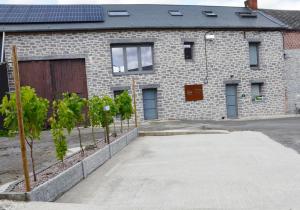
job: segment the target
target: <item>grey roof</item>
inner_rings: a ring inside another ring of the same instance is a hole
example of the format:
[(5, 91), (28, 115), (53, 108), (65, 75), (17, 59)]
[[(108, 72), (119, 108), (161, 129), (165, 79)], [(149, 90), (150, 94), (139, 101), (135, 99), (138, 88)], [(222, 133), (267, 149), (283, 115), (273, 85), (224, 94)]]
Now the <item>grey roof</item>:
[[(252, 12), (248, 8), (242, 7), (205, 6), (193, 5), (164, 5), (130, 4), (114, 4), (110, 5), (101, 5), (103, 9), (104, 22), (80, 23), (52, 23), (36, 24), (0, 24), (0, 31), (43, 31), (66, 30), (90, 30), (115, 29), (166, 28), (188, 28), (231, 29), (248, 29), (271, 30), (277, 30), (282, 29), (286, 26), (279, 21), (259, 11), (258, 10), (256, 18), (243, 18), (236, 14), (239, 12)], [(129, 12), (130, 16), (118, 17), (110, 17), (107, 12), (112, 10), (125, 10)], [(178, 10), (182, 12), (184, 16), (171, 16), (168, 11), (170, 10)], [(203, 11), (212, 11), (217, 14), (217, 17), (209, 17), (204, 14)]]
[(290, 29), (295, 30), (300, 30), (300, 11), (294, 10), (277, 10), (263, 9), (262, 11), (276, 18), (282, 22), (289, 26)]

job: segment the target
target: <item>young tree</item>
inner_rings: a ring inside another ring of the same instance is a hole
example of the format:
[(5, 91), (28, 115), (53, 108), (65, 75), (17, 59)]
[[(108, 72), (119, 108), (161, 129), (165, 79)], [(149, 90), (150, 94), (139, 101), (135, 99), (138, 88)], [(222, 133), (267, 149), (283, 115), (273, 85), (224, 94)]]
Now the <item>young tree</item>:
[[(37, 179), (35, 170), (35, 166), (33, 152), (34, 140), (39, 140), (40, 138), (41, 132), (44, 128), (47, 117), (49, 103), (48, 100), (38, 97), (34, 89), (30, 87), (26, 86), (21, 88), (21, 100), (22, 104), (25, 138), (27, 144), (30, 149), (30, 153), (32, 170), (35, 182)], [(4, 125), (9, 131), (10, 136), (15, 136), (18, 131), (18, 124), (16, 106), (16, 96), (15, 92), (11, 92), (10, 97), (4, 96), (4, 97), (0, 106), (0, 111), (5, 117), (4, 121)]]
[(63, 162), (65, 156), (67, 152), (68, 147), (67, 146), (66, 136), (64, 134), (64, 127), (61, 123), (57, 113), (57, 102), (55, 101), (53, 101), (53, 109), (52, 116), (49, 120), (51, 127), (51, 132), (53, 137), (56, 150), (56, 155), (57, 159)]
[(92, 129), (92, 134), (95, 147), (97, 145), (94, 132), (94, 127), (99, 126), (100, 126), (101, 122), (101, 109), (103, 109), (102, 100), (97, 96), (93, 96), (88, 102), (88, 108), (89, 106), (88, 114), (90, 122)]
[(132, 100), (131, 96), (128, 93), (128, 91), (125, 91), (116, 97), (118, 98), (116, 99), (119, 110), (119, 112), (121, 116), (121, 130), (122, 128), (122, 121), (127, 119), (128, 128), (129, 130), (129, 121), (133, 113)]
[[(114, 116), (116, 115), (117, 111), (117, 107), (113, 99), (108, 96), (104, 96), (101, 100), (102, 100), (102, 105), (100, 109), (100, 122), (102, 127), (105, 128), (109, 128), (109, 125), (113, 123), (114, 121)], [(105, 111), (104, 108), (105, 106), (109, 106), (109, 110)], [(107, 130), (106, 133), (109, 133), (109, 130)], [(105, 137), (108, 138), (108, 136)]]
[(73, 93), (64, 93), (63, 95), (63, 99), (58, 101), (57, 108), (57, 114), (59, 119), (59, 123), (65, 128), (66, 128), (69, 134), (72, 130), (73, 128), (77, 127), (81, 152), (82, 155), (84, 155), (84, 150), (82, 144), (81, 132), (79, 127), (80, 123), (84, 120), (83, 114), (83, 110), (86, 104), (86, 99), (80, 98), (77, 94)]

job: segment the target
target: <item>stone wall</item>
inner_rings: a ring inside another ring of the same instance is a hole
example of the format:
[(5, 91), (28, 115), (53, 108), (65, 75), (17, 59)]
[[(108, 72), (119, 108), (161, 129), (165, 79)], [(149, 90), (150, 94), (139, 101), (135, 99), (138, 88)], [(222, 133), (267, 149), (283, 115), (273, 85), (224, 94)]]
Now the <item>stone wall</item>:
[(285, 50), (285, 52), (286, 56), (285, 57), (285, 69), (287, 77), (287, 88), (288, 108), (288, 112), (291, 113), (295, 113), (296, 111), (296, 106), (295, 106), (297, 102), (300, 103), (300, 49), (289, 49)]
[[(16, 44), (18, 48), (19, 57), (29, 59), (42, 58), (85, 57), (89, 96), (109, 94), (113, 95), (112, 88), (120, 86), (130, 86), (133, 77), (137, 82), (137, 109), (140, 120), (143, 120), (142, 86), (147, 85), (158, 85), (158, 119), (220, 119), (226, 116), (226, 102), (224, 81), (231, 80), (240, 80), (238, 87), (238, 112), (240, 118), (254, 116), (285, 114), (285, 87), (283, 67), (283, 49), (282, 36), (280, 32), (213, 31), (209, 33), (215, 35), (215, 39), (207, 42), (208, 70), (208, 83), (204, 84), (206, 73), (205, 61), (204, 38), (206, 31), (202, 30), (146, 30), (75, 32), (32, 33), (14, 34), (8, 33), (6, 43), (6, 57), (10, 59), (11, 45)], [(112, 71), (110, 43), (118, 41), (123, 42), (141, 42), (150, 40), (154, 42), (154, 71), (150, 74), (135, 75), (113, 76)], [(185, 102), (184, 84), (203, 84), (204, 96), (204, 100), (191, 102)], [(257, 40), (261, 42), (259, 49), (260, 67), (256, 70), (250, 69), (249, 64), (248, 40)], [(261, 102), (251, 102), (251, 84), (252, 80), (264, 80), (263, 92), (265, 99)], [(183, 41), (194, 41), (194, 61), (185, 61)], [(10, 72), (10, 83), (12, 87), (12, 77)]]

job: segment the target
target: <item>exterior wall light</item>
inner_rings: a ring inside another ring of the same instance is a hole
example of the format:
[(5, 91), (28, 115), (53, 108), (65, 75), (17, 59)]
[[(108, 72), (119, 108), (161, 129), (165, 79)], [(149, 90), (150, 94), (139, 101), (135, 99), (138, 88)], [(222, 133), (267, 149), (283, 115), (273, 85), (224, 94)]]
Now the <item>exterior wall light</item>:
[(206, 34), (205, 37), (206, 40), (214, 40), (215, 39), (215, 35), (211, 34)]

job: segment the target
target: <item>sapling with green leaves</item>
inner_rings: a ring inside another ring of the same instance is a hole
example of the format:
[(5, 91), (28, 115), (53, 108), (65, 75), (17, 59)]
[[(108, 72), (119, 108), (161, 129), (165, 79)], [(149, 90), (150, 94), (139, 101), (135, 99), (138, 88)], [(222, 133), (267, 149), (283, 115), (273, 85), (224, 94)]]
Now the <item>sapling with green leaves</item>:
[[(115, 116), (117, 112), (117, 108), (115, 103), (113, 99), (112, 98), (108, 96), (105, 96), (101, 98), (102, 104), (100, 111), (100, 122), (102, 127), (104, 128), (108, 127), (108, 130), (109, 129), (109, 125), (113, 123), (114, 121), (114, 116)], [(109, 110), (105, 111), (104, 108), (106, 106), (110, 107), (109, 108)], [(108, 134), (109, 132), (109, 130), (107, 132)], [(106, 135), (106, 139), (108, 138)]]
[(64, 133), (64, 127), (61, 122), (57, 112), (58, 108), (58, 103), (63, 103), (62, 101), (56, 102), (58, 101), (53, 101), (52, 115), (50, 119), (49, 120), (51, 127), (51, 131), (53, 138), (56, 151), (56, 155), (57, 159), (63, 162), (64, 158), (66, 155), (68, 147), (66, 137)]
[(90, 122), (92, 128), (92, 132), (93, 140), (95, 146), (97, 145), (94, 131), (94, 127), (100, 126), (101, 124), (101, 109), (103, 109), (102, 100), (97, 96), (93, 96), (92, 98), (88, 100), (88, 114)]
[(63, 99), (58, 102), (57, 108), (57, 112), (60, 123), (66, 128), (69, 134), (70, 134), (72, 130), (76, 127), (78, 131), (79, 143), (80, 144), (81, 154), (84, 155), (84, 149), (83, 149), (81, 133), (79, 126), (84, 120), (83, 114), (83, 110), (86, 104), (86, 99), (82, 98), (81, 98), (75, 93), (64, 93), (63, 95)]
[[(34, 89), (28, 86), (24, 86), (26, 87), (21, 87), (21, 99), (23, 114), (23, 120), (25, 136), (25, 139), (30, 151), (31, 162), (34, 181), (37, 181), (37, 178), (35, 168), (35, 164), (33, 152), (34, 146), (34, 140), (40, 140), (42, 130), (45, 126), (45, 124), (47, 117), (49, 103), (48, 100), (38, 97)], [(15, 92), (11, 92), (9, 97), (5, 96), (2, 100), (2, 104), (0, 106), (0, 113), (4, 115), (5, 117), (4, 121), (4, 125), (8, 130), (10, 136), (15, 136), (18, 132), (18, 122), (16, 106), (16, 96)]]
[(119, 113), (121, 117), (121, 132), (122, 130), (122, 122), (123, 120), (127, 120), (128, 128), (129, 130), (129, 121), (133, 113), (132, 99), (130, 95), (129, 96), (128, 91), (124, 91), (124, 92), (117, 96), (116, 101), (117, 101), (117, 105), (119, 110)]

